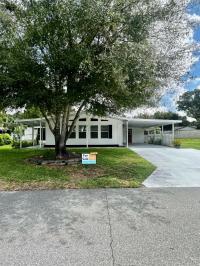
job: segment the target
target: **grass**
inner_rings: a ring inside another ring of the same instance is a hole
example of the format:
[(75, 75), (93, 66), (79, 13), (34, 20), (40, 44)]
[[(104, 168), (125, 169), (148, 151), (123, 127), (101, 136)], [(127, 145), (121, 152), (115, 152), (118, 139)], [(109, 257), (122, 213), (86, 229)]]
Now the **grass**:
[(194, 139), (189, 138), (185, 139), (179, 139), (181, 142), (181, 147), (183, 148), (187, 148), (200, 149), (200, 138), (198, 139)]
[(126, 187), (140, 187), (142, 183), (155, 169), (153, 165), (135, 153), (126, 148), (102, 148), (80, 149), (70, 149), (73, 151), (80, 152), (78, 153), (98, 152), (97, 159), (97, 165), (86, 165), (54, 166), (42, 166), (30, 164), (26, 159), (36, 156), (53, 156), (54, 151), (49, 149), (38, 150), (28, 149), (21, 149), (23, 150), (13, 149), (9, 146), (0, 147), (0, 190), (16, 190), (39, 189), (88, 188), (98, 188), (111, 187), (115, 188)]

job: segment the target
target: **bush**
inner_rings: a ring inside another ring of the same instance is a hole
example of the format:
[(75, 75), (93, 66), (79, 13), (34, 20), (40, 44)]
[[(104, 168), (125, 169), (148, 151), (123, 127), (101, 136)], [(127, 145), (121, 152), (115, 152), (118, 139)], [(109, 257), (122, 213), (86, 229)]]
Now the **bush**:
[(0, 134), (0, 146), (6, 145), (10, 145), (12, 143), (12, 139), (10, 135), (7, 133), (3, 134)]
[(174, 148), (175, 147), (180, 147), (181, 145), (181, 140), (176, 139), (176, 140), (173, 141)]
[[(32, 141), (28, 141), (24, 140), (22, 141), (22, 145), (23, 149), (25, 147), (33, 146), (33, 142)], [(20, 148), (20, 141), (16, 140), (14, 140), (12, 144), (12, 147), (15, 148)]]
[(161, 145), (162, 143), (161, 139), (155, 139), (153, 144), (157, 145)]

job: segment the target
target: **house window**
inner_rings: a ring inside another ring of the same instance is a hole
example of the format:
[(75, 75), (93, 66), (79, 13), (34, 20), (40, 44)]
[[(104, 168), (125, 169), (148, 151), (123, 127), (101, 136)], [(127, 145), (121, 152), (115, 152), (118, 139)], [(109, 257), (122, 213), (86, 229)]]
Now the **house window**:
[(80, 118), (79, 121), (86, 121), (86, 118)]
[(112, 125), (103, 125), (105, 126), (101, 126), (101, 138), (110, 138), (111, 140), (112, 136)]
[(101, 121), (109, 121), (106, 119), (101, 119)]
[(94, 125), (90, 127), (90, 135), (92, 139), (94, 139), (98, 138), (98, 125)]
[(86, 126), (82, 125), (80, 125), (79, 128), (79, 138), (81, 139), (85, 139), (86, 137)]
[[(71, 139), (75, 139), (76, 137), (76, 126), (75, 126), (69, 137)], [(70, 130), (70, 127), (67, 129)]]
[(91, 121), (98, 121), (98, 118), (91, 118)]

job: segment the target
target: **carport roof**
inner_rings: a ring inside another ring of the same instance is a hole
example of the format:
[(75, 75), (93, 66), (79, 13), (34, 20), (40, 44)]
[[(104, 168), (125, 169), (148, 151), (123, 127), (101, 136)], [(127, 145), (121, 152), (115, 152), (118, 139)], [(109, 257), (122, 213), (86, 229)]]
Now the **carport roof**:
[(180, 120), (170, 120), (154, 119), (147, 119), (131, 118), (127, 118), (126, 121), (128, 121), (128, 125), (133, 127), (142, 128), (147, 128), (159, 126), (169, 125), (182, 123), (182, 121)]
[(34, 118), (32, 119), (19, 119), (15, 120), (15, 123), (20, 124), (26, 125), (31, 127), (33, 126), (37, 127), (38, 125), (39, 127), (41, 122), (42, 126), (45, 126), (45, 119), (43, 118)]
[[(182, 123), (182, 121), (180, 120), (171, 120), (153, 119), (144, 119), (136, 118), (118, 117), (111, 117), (119, 120), (128, 121), (128, 125), (132, 127), (143, 128), (149, 128), (159, 126), (169, 125)], [(44, 127), (45, 123), (45, 119), (43, 118), (36, 118), (34, 119), (21, 119), (14, 121), (17, 123), (26, 124), (24, 125), (31, 126), (39, 126), (41, 122)]]

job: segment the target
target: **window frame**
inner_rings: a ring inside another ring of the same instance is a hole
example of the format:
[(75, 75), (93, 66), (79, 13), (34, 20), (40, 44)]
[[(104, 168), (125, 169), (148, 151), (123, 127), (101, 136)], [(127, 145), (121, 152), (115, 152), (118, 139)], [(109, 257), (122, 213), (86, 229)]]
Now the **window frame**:
[[(87, 126), (85, 125), (79, 125), (78, 130), (78, 135), (79, 139), (86, 139), (87, 137)], [(84, 133), (85, 137), (80, 137), (80, 133)], [(80, 131), (80, 128), (83, 127), (86, 129), (84, 131)]]
[[(98, 125), (90, 125), (90, 138), (93, 139), (98, 139), (99, 135), (99, 129)], [(92, 137), (92, 133), (97, 133), (97, 137)], [(97, 130), (92, 130), (92, 127), (97, 127)]]
[[(112, 139), (112, 130), (113, 126), (110, 124), (108, 125), (101, 125), (101, 139)], [(106, 127), (104, 126), (108, 127), (108, 130), (102, 130), (102, 127)], [(107, 133), (107, 137), (103, 137), (102, 134), (103, 133)]]

